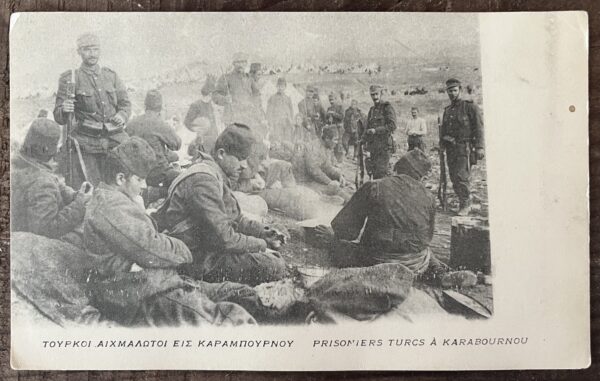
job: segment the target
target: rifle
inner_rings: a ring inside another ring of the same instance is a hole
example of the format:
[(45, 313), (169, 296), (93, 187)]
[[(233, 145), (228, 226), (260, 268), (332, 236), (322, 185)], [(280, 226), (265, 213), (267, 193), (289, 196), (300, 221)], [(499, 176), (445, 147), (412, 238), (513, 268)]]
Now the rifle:
[[(67, 175), (68, 177), (66, 181), (68, 185), (73, 186), (74, 176), (73, 168), (72, 145), (72, 136), (74, 121), (74, 112), (69, 112), (67, 118), (66, 128), (65, 135), (65, 140), (67, 156)], [(75, 87), (74, 70), (71, 70), (70, 78), (67, 82), (66, 87), (66, 94), (68, 99), (75, 100)]]
[[(364, 156), (363, 146), (362, 135), (359, 131), (359, 128), (357, 128), (358, 139), (356, 147), (358, 148), (357, 159), (357, 164), (355, 176), (355, 183), (357, 192), (364, 182), (365, 173)], [(358, 122), (362, 125), (361, 121)]]
[(447, 187), (446, 164), (446, 158), (445, 149), (443, 143), (441, 127), (441, 120), (438, 115), (437, 124), (438, 122), (439, 146), (440, 175), (438, 190), (437, 191), (437, 196), (439, 200), (442, 207), (442, 210), (447, 211), (447, 193), (446, 195)]

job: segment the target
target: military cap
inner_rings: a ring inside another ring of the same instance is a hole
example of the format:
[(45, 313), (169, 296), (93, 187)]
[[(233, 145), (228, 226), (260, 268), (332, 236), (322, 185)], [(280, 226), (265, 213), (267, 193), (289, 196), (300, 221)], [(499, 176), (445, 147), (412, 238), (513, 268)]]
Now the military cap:
[(24, 140), (21, 150), (25, 155), (46, 161), (56, 155), (58, 142), (61, 134), (61, 127), (55, 122), (46, 118), (36, 118), (31, 125)]
[(453, 78), (446, 80), (446, 90), (447, 90), (453, 87), (459, 87), (461, 86), (461, 82), (457, 79)]
[(248, 55), (244, 53), (240, 52), (238, 52), (233, 55), (233, 62), (247, 62), (248, 60)]
[(322, 133), (322, 139), (332, 139), (336, 137), (339, 137), (339, 134), (338, 129), (336, 125), (328, 125), (323, 128)]
[(144, 103), (146, 110), (160, 111), (162, 108), (162, 96), (161, 94), (158, 90), (154, 89), (153, 90), (149, 90), (146, 95)]
[(261, 63), (251, 63), (250, 66), (250, 72), (256, 72), (260, 71), (262, 67)]
[(370, 92), (378, 92), (383, 90), (383, 86), (375, 84), (374, 84), (370, 86), (369, 89)]
[(428, 159), (426, 155), (419, 149), (414, 150), (410, 151), (399, 159), (394, 166), (394, 171), (398, 174), (404, 174), (410, 176), (415, 179), (419, 180), (428, 173), (431, 169), (431, 163)]
[(144, 140), (136, 136), (134, 136), (120, 144), (112, 150), (110, 151), (108, 155), (116, 159), (127, 169), (132, 173), (141, 178), (146, 178), (155, 165), (156, 157), (155, 153), (151, 146)]
[(247, 125), (239, 123), (234, 123), (230, 125), (217, 137), (214, 148), (215, 151), (222, 148), (229, 154), (237, 157), (238, 159), (243, 160), (247, 159), (251, 152), (252, 147), (255, 141), (255, 139), (250, 129)]
[(328, 96), (329, 98), (338, 99), (338, 95), (334, 92), (330, 92)]
[(283, 77), (279, 77), (277, 81), (277, 85), (287, 85), (286, 79)]
[(307, 93), (308, 91), (317, 92), (317, 88), (315, 86), (311, 85), (307, 85), (306, 88)]
[(212, 94), (216, 89), (216, 83), (214, 76), (208, 75), (204, 84), (202, 88), (201, 89), (201, 94), (205, 96), (208, 95)]
[(80, 35), (77, 40), (77, 48), (79, 48), (87, 46), (99, 46), (100, 44), (100, 40), (98, 36), (94, 34), (90, 33), (87, 33)]

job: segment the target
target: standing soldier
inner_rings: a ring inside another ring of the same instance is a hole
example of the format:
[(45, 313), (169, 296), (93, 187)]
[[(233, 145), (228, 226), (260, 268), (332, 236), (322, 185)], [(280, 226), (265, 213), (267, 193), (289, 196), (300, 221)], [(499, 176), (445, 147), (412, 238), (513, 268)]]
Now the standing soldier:
[(306, 133), (301, 136), (309, 136), (311, 140), (320, 140), (321, 135), (325, 119), (325, 111), (319, 100), (315, 98), (317, 94), (317, 90), (313, 85), (308, 85), (306, 88), (305, 98), (297, 104), (301, 121), (301, 125)]
[(357, 155), (357, 150), (359, 131), (359, 123), (365, 123), (365, 116), (358, 106), (358, 100), (352, 99), (350, 107), (346, 110), (344, 118), (344, 131), (342, 139), (342, 143), (348, 158), (349, 158), (349, 148), (352, 144), (354, 148), (353, 153), (353, 158), (356, 159)]
[[(339, 102), (339, 97), (333, 92), (329, 94), (328, 98), (330, 105), (327, 110), (327, 124), (334, 126), (337, 130), (340, 140), (344, 132), (343, 127), (344, 112), (343, 105)], [(334, 148), (335, 157), (338, 162), (342, 162), (344, 155), (344, 150), (341, 140)]]
[(376, 179), (382, 178), (389, 175), (389, 164), (390, 156), (395, 150), (392, 134), (396, 129), (396, 114), (394, 108), (389, 102), (381, 100), (383, 87), (379, 85), (370, 85), (370, 95), (374, 105), (370, 108), (367, 118), (367, 128), (362, 138), (366, 145), (366, 149), (370, 154), (367, 164), (367, 171)]
[(465, 216), (469, 214), (471, 202), (470, 197), (470, 167), (475, 161), (484, 159), (484, 143), (483, 124), (479, 108), (470, 100), (464, 100), (460, 99), (461, 83), (458, 79), (449, 79), (446, 83), (446, 91), (452, 103), (444, 109), (440, 138), (440, 147), (446, 150), (449, 173), (454, 190), (458, 197), (460, 203), (458, 215)]
[(60, 156), (59, 171), (67, 179), (68, 185), (77, 188), (86, 180), (96, 186), (101, 180), (101, 169), (108, 151), (127, 139), (128, 135), (123, 130), (131, 111), (131, 104), (128, 98), (126, 88), (114, 71), (98, 64), (100, 53), (100, 40), (96, 35), (87, 33), (80, 36), (77, 40), (77, 51), (82, 60), (81, 68), (67, 71), (60, 76), (54, 111), (54, 119), (60, 124), (66, 125), (73, 112), (74, 118), (70, 132), (64, 135), (70, 136), (71, 141), (64, 145)]

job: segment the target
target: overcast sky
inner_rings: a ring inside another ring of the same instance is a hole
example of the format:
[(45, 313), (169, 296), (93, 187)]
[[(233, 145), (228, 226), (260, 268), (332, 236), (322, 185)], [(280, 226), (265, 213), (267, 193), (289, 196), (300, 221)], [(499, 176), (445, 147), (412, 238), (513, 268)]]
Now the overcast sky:
[(214, 62), (229, 63), (234, 52), (243, 51), (249, 54), (251, 59), (266, 59), (283, 62), (301, 62), (312, 59), (319, 61), (329, 60), (364, 61), (386, 58), (411, 59), (436, 55), (435, 59), (446, 56), (479, 56), (477, 15), (460, 14), (368, 13), (109, 13), (21, 13), (11, 17), (10, 43), (11, 85), (20, 91), (22, 86), (37, 88), (56, 86), (59, 74), (80, 64), (75, 44), (78, 34), (86, 32), (95, 32), (100, 36), (102, 43), (101, 65), (113, 68), (124, 80), (145, 77), (172, 69), (198, 59)]

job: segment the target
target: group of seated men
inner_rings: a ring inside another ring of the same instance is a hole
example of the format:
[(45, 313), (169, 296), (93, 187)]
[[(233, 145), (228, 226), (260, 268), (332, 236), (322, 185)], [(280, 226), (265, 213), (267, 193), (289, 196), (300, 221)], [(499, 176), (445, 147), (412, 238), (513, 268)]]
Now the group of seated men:
[[(141, 194), (156, 166), (157, 154), (147, 141), (137, 136), (129, 138), (110, 151), (102, 168), (102, 181), (95, 188), (85, 181), (77, 192), (67, 186), (54, 172), (60, 126), (47, 118), (37, 118), (31, 125), (21, 149), (15, 156), (12, 164), (11, 209), (12, 229), (64, 240), (80, 247), (89, 260), (88, 268), (78, 270), (90, 291), (92, 304), (108, 318), (125, 325), (234, 324), (253, 323), (258, 306), (252, 287), (262, 283), (276, 281), (288, 276), (286, 264), (278, 250), (285, 241), (280, 230), (244, 216), (231, 188), (245, 168), (255, 140), (249, 126), (233, 123), (218, 136), (210, 153), (198, 152), (191, 166), (171, 178), (164, 203), (152, 217), (147, 214)], [(413, 150), (395, 164), (395, 175), (366, 183), (353, 195), (332, 222), (331, 227), (317, 227), (318, 236), (329, 245), (333, 263), (340, 267), (360, 267), (389, 262), (402, 263), (416, 274), (426, 274), (428, 269), (439, 267), (427, 247), (433, 235), (435, 204), (432, 195), (419, 181), (432, 167), (421, 150)], [(330, 150), (336, 137), (333, 131), (323, 133), (323, 144)], [(343, 177), (326, 174), (331, 181), (343, 181)]]

